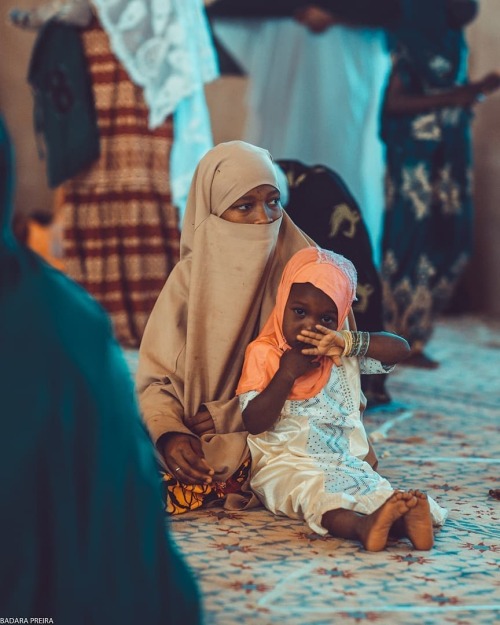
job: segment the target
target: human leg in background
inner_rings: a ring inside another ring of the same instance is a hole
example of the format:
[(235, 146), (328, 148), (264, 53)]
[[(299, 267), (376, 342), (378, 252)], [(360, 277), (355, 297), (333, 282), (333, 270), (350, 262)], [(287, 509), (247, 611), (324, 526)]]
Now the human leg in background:
[[(470, 183), (467, 167), (456, 167), (450, 162), (444, 162), (443, 153), (422, 142), (418, 156), (402, 161), (400, 150), (388, 155), (387, 188), (387, 208), (384, 236), (384, 257), (382, 269), (384, 312), (386, 329), (407, 338), (413, 353), (403, 364), (434, 369), (438, 364), (423, 351), (431, 336), (436, 316), (445, 309), (467, 261), (471, 250), (472, 208), (469, 191)], [(457, 146), (455, 141), (456, 158), (463, 159), (468, 155), (467, 145)]]
[(179, 249), (178, 211), (171, 203), (168, 172), (173, 133), (171, 117), (155, 130), (148, 129), (148, 111), (141, 89), (134, 85), (110, 48), (107, 35), (95, 20), (82, 35), (91, 73), (101, 140), (101, 156), (95, 164), (64, 185), (65, 263), (68, 274), (88, 290), (109, 311), (117, 338), (124, 345), (137, 348), (150, 312), (169, 273), (178, 259)]

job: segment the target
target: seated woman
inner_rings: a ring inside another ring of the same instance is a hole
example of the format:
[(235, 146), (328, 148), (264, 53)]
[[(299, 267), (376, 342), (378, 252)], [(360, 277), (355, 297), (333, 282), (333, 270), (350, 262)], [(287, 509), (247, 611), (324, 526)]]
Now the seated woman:
[(234, 509), (249, 506), (254, 500), (247, 486), (249, 462), (247, 438), (235, 392), (247, 346), (257, 335), (271, 312), (282, 270), (290, 257), (299, 249), (315, 244), (291, 220), (281, 208), (279, 186), (269, 152), (240, 141), (216, 145), (200, 162), (191, 185), (181, 239), (181, 260), (169, 276), (149, 319), (140, 350), (137, 381), (141, 408), (146, 425), (166, 465), (165, 483), (169, 493), (167, 508), (170, 513), (178, 513), (224, 498), (226, 507)]

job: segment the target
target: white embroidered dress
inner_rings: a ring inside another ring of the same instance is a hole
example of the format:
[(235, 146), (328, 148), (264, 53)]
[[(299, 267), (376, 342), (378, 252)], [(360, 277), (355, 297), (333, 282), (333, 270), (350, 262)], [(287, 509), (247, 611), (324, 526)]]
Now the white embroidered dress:
[[(252, 457), (252, 469), (251, 488), (272, 513), (305, 520), (313, 532), (324, 535), (328, 532), (321, 524), (322, 515), (329, 510), (341, 508), (369, 514), (379, 508), (394, 492), (394, 488), (364, 460), (368, 452), (368, 442), (360, 412), (360, 373), (388, 373), (379, 361), (366, 358), (344, 358), (342, 367), (333, 366), (329, 381), (317, 396), (306, 400), (287, 400), (280, 417), (271, 429), (258, 435), (248, 435), (248, 443)], [(437, 525), (443, 524), (447, 512), (429, 497), (433, 522)], [(243, 411), (250, 400), (257, 396), (258, 392), (250, 391), (239, 396), (241, 408)]]

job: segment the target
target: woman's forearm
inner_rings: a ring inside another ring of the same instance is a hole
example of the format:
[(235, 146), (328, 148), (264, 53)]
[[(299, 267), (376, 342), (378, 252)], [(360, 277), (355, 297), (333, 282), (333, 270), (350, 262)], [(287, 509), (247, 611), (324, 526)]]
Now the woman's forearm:
[(417, 114), (448, 107), (458, 107), (465, 108), (471, 106), (475, 103), (477, 97), (480, 93), (480, 89), (474, 84), (470, 84), (453, 88), (448, 91), (440, 93), (422, 95), (402, 93), (388, 93), (384, 105), (384, 109), (386, 113), (394, 115), (403, 114)]

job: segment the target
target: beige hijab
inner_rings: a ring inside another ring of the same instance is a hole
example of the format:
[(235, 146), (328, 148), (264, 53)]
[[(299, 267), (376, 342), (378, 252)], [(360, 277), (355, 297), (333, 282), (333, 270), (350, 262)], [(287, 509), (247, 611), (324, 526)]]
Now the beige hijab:
[(223, 212), (248, 191), (262, 184), (278, 185), (271, 157), (267, 151), (240, 141), (222, 143), (209, 151), (199, 163), (191, 184), (181, 239), (181, 259), (170, 275), (151, 314), (141, 345), (137, 378), (141, 410), (154, 441), (167, 432), (189, 432), (184, 423), (184, 416), (193, 416), (204, 404), (213, 416), (217, 434), (202, 436), (203, 448), (208, 462), (215, 470), (215, 479), (225, 480), (237, 469), (247, 454), (246, 438), (235, 391), (242, 367), (246, 346), (256, 337), (273, 308), (278, 284), (285, 264), (297, 250), (314, 244), (285, 214), (272, 224), (254, 225), (231, 223), (220, 218)]

